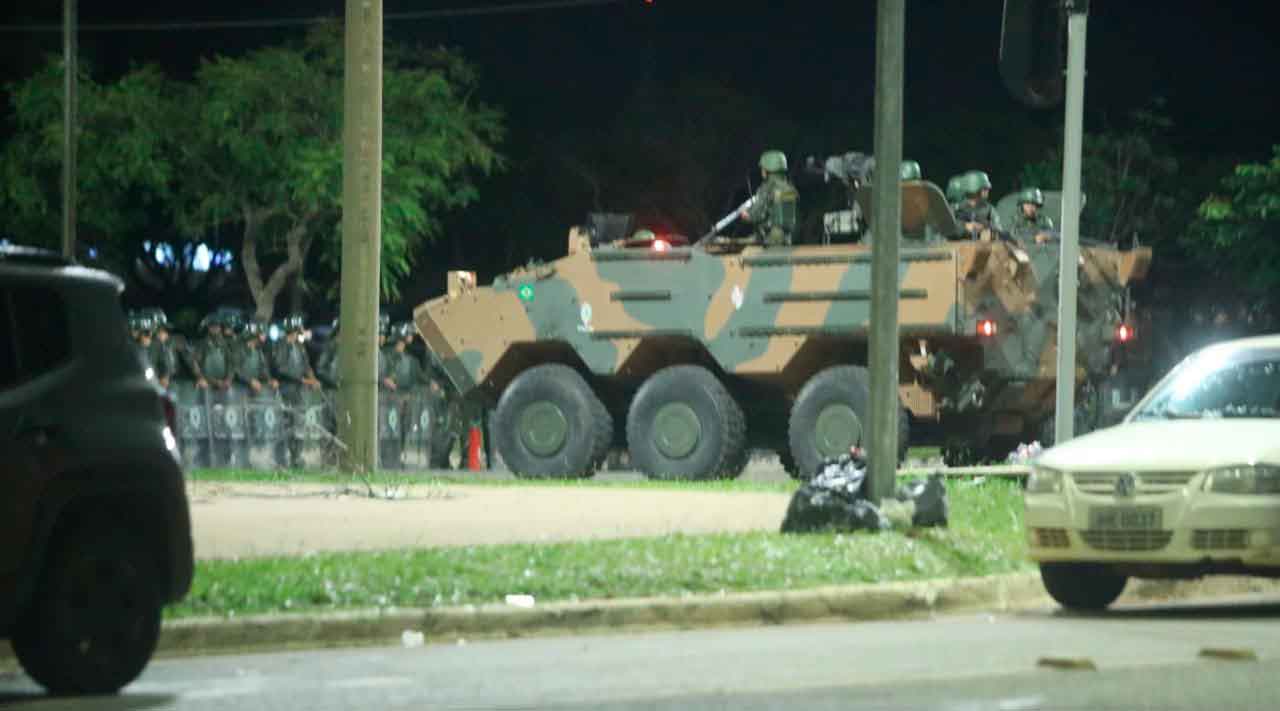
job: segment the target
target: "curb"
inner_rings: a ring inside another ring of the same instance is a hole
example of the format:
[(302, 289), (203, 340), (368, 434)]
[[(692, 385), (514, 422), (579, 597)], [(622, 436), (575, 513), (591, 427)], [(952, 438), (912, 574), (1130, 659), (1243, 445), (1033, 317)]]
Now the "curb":
[(169, 621), (163, 627), (158, 654), (173, 655), (395, 644), (406, 630), (422, 634), (426, 642), (433, 642), (647, 629), (688, 629), (727, 626), (771, 625), (824, 620), (864, 621), (916, 617), (944, 612), (983, 609), (1005, 609), (1048, 601), (1036, 573), (1025, 573), (992, 577), (828, 587), (799, 591), (770, 591), (542, 604), (529, 608), (500, 604), (429, 609), (370, 610), (320, 614), (268, 615), (240, 618), (197, 618)]
[[(829, 621), (863, 621), (922, 618), (941, 613), (1054, 607), (1035, 571), (987, 577), (826, 587), (800, 591), (770, 591), (540, 604), (530, 608), (501, 604), (445, 608), (368, 610), (315, 614), (264, 615), (240, 618), (189, 618), (165, 622), (156, 656), (165, 657), (397, 644), (406, 631), (421, 634), (425, 642), (461, 642), (465, 640), (671, 629), (687, 629)], [(1119, 604), (1143, 604), (1280, 592), (1280, 581), (1254, 578), (1215, 577), (1191, 581), (1137, 581), (1120, 597)], [(0, 648), (0, 660), (12, 656), (7, 644)]]
[[(165, 624), (159, 646), (160, 655), (179, 655), (396, 644), (406, 630), (421, 634), (425, 642), (452, 642), (479, 639), (782, 624), (827, 621), (864, 621), (920, 618), (945, 613), (986, 610), (1003, 611), (1056, 606), (1044, 590), (1037, 571), (997, 576), (827, 587), (798, 591), (770, 591), (693, 595), (677, 598), (644, 598), (539, 604), (529, 608), (500, 604), (429, 609), (368, 610), (310, 615), (266, 615), (238, 619), (210, 618), (176, 620)], [(1135, 581), (1117, 603), (1122, 604), (1147, 604), (1265, 593), (1280, 594), (1280, 581), (1252, 578), (1217, 577), (1190, 581)]]

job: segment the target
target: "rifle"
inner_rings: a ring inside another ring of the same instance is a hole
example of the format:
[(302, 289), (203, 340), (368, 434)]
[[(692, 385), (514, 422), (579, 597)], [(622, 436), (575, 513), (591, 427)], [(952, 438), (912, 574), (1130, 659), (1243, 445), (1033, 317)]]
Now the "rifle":
[(726, 215), (714, 224), (710, 231), (698, 240), (693, 246), (697, 246), (716, 235), (719, 231), (731, 224), (739, 218), (741, 211), (750, 209), (756, 203), (756, 197), (753, 195), (746, 200), (734, 210)]

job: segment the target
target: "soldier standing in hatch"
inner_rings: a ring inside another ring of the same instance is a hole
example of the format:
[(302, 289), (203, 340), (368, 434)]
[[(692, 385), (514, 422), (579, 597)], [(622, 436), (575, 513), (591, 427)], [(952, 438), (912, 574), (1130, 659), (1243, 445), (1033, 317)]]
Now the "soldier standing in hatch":
[(988, 176), (985, 172), (975, 170), (965, 174), (960, 185), (965, 197), (955, 208), (956, 218), (974, 240), (981, 238), (983, 232), (999, 233), (1003, 231), (998, 215), (988, 199), (992, 185)]
[(1042, 244), (1052, 239), (1052, 233), (1054, 225), (1052, 220), (1049, 216), (1039, 213), (1044, 203), (1043, 192), (1038, 188), (1026, 188), (1019, 194), (1018, 203), (1019, 210), (1011, 228), (1012, 235), (1019, 243), (1026, 244), (1033, 242), (1037, 244)]
[(785, 154), (776, 150), (768, 150), (761, 155), (759, 164), (764, 181), (756, 191), (753, 204), (748, 208), (739, 211), (739, 217), (755, 226), (756, 238), (769, 247), (787, 246), (791, 244), (796, 222), (796, 207), (798, 200), (798, 191), (786, 177), (787, 163)]
[(300, 339), (306, 328), (301, 315), (292, 315), (284, 320), (285, 338), (276, 344), (269, 359), (275, 376), (280, 383), (280, 390), (287, 406), (291, 435), (288, 439), (290, 467), (298, 467), (302, 462), (301, 453), (300, 430), (303, 422), (304, 390), (319, 390), (320, 384), (313, 370), (304, 343)]

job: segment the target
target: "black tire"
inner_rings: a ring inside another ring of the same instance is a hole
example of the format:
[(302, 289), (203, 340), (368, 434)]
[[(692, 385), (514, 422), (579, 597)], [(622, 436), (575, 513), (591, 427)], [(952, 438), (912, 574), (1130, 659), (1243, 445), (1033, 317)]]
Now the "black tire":
[(614, 438), (614, 420), (609, 410), (598, 397), (593, 397), (592, 402), (593, 416), (597, 424), (592, 445), (592, 471), (598, 471), (603, 468), (612, 447)]
[(799, 481), (807, 481), (810, 477), (801, 475), (794, 458), (788, 448), (784, 448), (778, 451), (779, 462), (785, 472), (793, 479)]
[[(701, 366), (679, 365), (663, 369), (651, 376), (636, 393), (628, 410), (627, 436), (632, 465), (650, 477), (661, 479), (708, 479), (735, 476), (745, 464), (745, 418), (740, 406), (714, 374)], [(686, 422), (697, 427), (685, 441), (674, 441), (664, 435), (664, 423)]]
[(1043, 584), (1052, 598), (1065, 608), (1086, 611), (1101, 611), (1113, 603), (1122, 593), (1128, 579), (1105, 565), (1082, 563), (1041, 563), (1040, 570)]
[(13, 635), (12, 644), (21, 665), (38, 684), (55, 694), (114, 694), (139, 676), (152, 657), (160, 634), (162, 602), (155, 554), (139, 538), (119, 528), (119, 521), (76, 529), (72, 534), (60, 536), (51, 548), (32, 606)]
[[(800, 391), (791, 410), (788, 426), (790, 452), (802, 481), (811, 478), (825, 459), (847, 453), (850, 447), (860, 443), (865, 447), (870, 395), (868, 370), (859, 366), (841, 365), (826, 368), (810, 378)], [(847, 436), (840, 431), (833, 431), (832, 426), (850, 424)]]
[(529, 369), (519, 375), (506, 387), (496, 407), (493, 434), (500, 457), (514, 475), (527, 478), (586, 477), (593, 475), (598, 459), (599, 440), (612, 431), (612, 419), (586, 381), (576, 370), (561, 364), (543, 364)]

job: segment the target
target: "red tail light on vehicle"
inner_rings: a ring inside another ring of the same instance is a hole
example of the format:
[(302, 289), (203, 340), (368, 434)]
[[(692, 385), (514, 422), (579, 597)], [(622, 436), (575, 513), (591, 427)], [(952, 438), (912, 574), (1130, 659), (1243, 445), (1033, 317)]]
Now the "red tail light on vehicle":
[(983, 319), (978, 321), (977, 328), (978, 335), (985, 337), (994, 337), (998, 332), (998, 328), (996, 322), (990, 319)]
[(1121, 343), (1126, 343), (1136, 338), (1136, 329), (1132, 326), (1125, 324), (1121, 324), (1116, 328), (1115, 339)]
[(171, 432), (176, 433), (176, 406), (172, 397), (167, 394), (162, 394), (161, 398), (162, 408), (166, 423)]
[(652, 250), (658, 252), (664, 252), (670, 250), (670, 243), (661, 239), (655, 239), (652, 244)]

